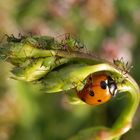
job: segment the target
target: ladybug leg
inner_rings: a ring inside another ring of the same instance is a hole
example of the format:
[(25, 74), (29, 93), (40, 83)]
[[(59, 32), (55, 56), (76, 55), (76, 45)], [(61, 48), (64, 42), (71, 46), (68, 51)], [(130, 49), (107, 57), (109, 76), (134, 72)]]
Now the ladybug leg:
[(91, 74), (88, 79), (89, 84), (92, 85), (93, 85), (93, 81), (92, 76)]

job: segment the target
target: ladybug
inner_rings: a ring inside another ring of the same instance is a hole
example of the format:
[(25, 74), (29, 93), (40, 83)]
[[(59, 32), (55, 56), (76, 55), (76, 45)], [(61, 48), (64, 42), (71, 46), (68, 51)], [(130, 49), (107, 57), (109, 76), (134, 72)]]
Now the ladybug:
[(116, 82), (111, 78), (112, 77), (104, 73), (101, 73), (99, 74), (90, 75), (87, 79), (86, 83), (82, 90), (81, 90), (77, 92), (77, 96), (83, 101), (88, 104), (93, 105), (97, 105), (107, 102), (110, 98), (111, 100), (111, 97), (115, 95), (117, 91), (117, 87)]

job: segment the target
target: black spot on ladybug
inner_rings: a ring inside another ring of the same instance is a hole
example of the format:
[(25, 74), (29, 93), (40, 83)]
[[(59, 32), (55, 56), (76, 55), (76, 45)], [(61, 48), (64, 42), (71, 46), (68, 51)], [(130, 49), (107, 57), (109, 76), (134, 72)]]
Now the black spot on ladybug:
[(107, 85), (108, 84), (104, 81), (102, 81), (100, 82), (100, 86), (102, 89), (106, 89)]
[(90, 96), (94, 96), (94, 92), (91, 90), (89, 93)]
[(98, 101), (99, 102), (101, 102), (100, 98)]

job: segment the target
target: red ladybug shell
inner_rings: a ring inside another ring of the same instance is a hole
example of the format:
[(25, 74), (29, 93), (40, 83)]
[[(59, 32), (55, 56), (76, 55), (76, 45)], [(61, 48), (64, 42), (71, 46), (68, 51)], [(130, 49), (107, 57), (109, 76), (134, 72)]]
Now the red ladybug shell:
[(106, 74), (102, 73), (104, 74), (92, 75), (87, 79), (87, 82), (83, 89), (81, 91), (77, 92), (77, 94), (80, 99), (88, 104), (93, 105), (98, 105), (106, 102), (116, 93), (117, 87), (115, 82), (111, 77)]

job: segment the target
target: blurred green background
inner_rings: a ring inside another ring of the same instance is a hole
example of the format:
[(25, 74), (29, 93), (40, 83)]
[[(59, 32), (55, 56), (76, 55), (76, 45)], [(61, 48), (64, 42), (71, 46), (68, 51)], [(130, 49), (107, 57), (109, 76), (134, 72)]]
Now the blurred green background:
[[(30, 35), (34, 34), (41, 35), (49, 35), (58, 38), (65, 35), (65, 33), (70, 33), (78, 39), (90, 50), (111, 61), (115, 58), (123, 57), (127, 61), (135, 67), (130, 72), (139, 84), (140, 78), (140, 21), (140, 0), (96, 0), (17, 0), (5, 0), (0, 2), (0, 35), (2, 40), (5, 34), (12, 34), (18, 37), (19, 33), (24, 35)], [(111, 126), (113, 122), (119, 113), (122, 106), (125, 102), (125, 98), (121, 97), (118, 97), (106, 104), (95, 107), (87, 105), (71, 105), (64, 94), (50, 94), (40, 93), (37, 88), (31, 86), (26, 83), (15, 81), (9, 78), (11, 66), (9, 64), (1, 62), (0, 65), (1, 70), (0, 71), (0, 140), (65, 140), (77, 133), (79, 130), (93, 126), (105, 125), (106, 126)], [(138, 109), (134, 119), (133, 128), (120, 139), (122, 140), (140, 140), (140, 109)]]

